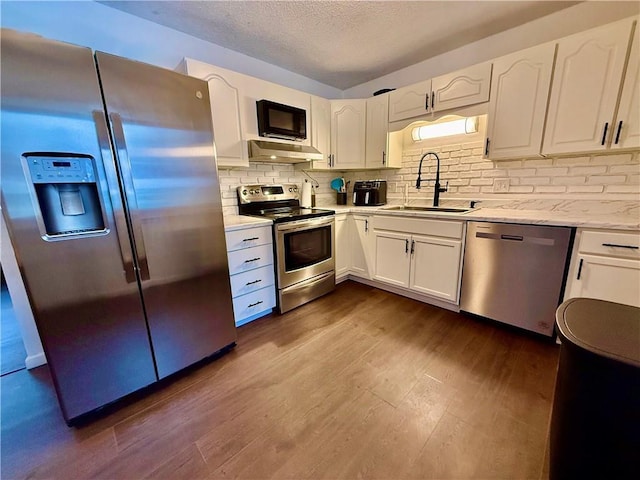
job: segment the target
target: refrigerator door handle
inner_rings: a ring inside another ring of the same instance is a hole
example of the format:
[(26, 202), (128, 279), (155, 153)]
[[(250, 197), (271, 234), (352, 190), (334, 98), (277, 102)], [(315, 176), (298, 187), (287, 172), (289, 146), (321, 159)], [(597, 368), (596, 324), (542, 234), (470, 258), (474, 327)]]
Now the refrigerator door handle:
[(96, 129), (97, 135), (107, 181), (108, 191), (112, 206), (115, 224), (115, 228), (116, 234), (119, 244), (126, 282), (131, 283), (136, 282), (135, 268), (133, 262), (131, 247), (129, 241), (127, 224), (114, 163), (112, 155), (106, 122), (103, 111), (93, 111), (92, 113)]
[(141, 281), (149, 280), (150, 276), (146, 252), (139, 215), (133, 182), (130, 162), (127, 150), (123, 127), (120, 115), (116, 113), (110, 113), (109, 116), (111, 123), (116, 156), (119, 162), (121, 175), (126, 198), (131, 218), (132, 230), (135, 248), (137, 255), (137, 262), (140, 274)]

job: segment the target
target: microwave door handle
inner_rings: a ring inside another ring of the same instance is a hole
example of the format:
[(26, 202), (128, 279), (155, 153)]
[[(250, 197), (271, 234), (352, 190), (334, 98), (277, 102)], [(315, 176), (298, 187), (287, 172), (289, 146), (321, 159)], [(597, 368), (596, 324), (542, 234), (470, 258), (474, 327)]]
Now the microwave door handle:
[(364, 204), (367, 205), (369, 205), (370, 190), (369, 192), (368, 190), (365, 194)]
[(352, 202), (355, 206), (356, 202), (356, 192), (354, 189), (353, 196), (353, 202)]
[(105, 117), (103, 111), (93, 111), (92, 114), (96, 128), (97, 137), (107, 181), (107, 186), (113, 212), (115, 225), (115, 231), (121, 253), (121, 257), (125, 275), (125, 279), (127, 283), (134, 283), (136, 278), (131, 247), (129, 240), (127, 223), (121, 196), (112, 153)]
[(116, 157), (120, 166), (122, 180), (126, 199), (128, 203), (134, 240), (141, 280), (149, 280), (150, 276), (145, 246), (142, 233), (141, 223), (139, 219), (139, 213), (131, 169), (131, 165), (127, 150), (122, 121), (120, 115), (112, 112), (109, 116), (113, 131), (113, 139), (116, 152)]

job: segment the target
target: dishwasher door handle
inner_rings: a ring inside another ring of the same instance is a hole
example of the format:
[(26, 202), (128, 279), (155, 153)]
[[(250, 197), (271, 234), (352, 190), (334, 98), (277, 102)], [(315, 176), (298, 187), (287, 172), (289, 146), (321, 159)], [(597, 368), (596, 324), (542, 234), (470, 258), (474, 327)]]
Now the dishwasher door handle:
[(515, 241), (519, 242), (542, 245), (549, 246), (554, 246), (556, 241), (552, 238), (548, 238), (528, 236), (516, 235), (504, 234), (481, 232), (476, 232), (475, 237), (478, 238), (483, 238), (493, 240)]

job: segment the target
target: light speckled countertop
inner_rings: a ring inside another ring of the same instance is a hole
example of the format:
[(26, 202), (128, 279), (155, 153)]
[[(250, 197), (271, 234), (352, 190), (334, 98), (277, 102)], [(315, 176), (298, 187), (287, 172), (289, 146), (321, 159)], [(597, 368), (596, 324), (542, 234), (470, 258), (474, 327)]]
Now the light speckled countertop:
[[(578, 227), (619, 230), (633, 230), (640, 231), (640, 202), (615, 200), (604, 201), (588, 200), (516, 200), (505, 202), (490, 200), (482, 200), (475, 208), (463, 213), (409, 211), (388, 210), (396, 205), (388, 205), (377, 207), (367, 207), (348, 205), (321, 205), (316, 208), (333, 209), (337, 214), (344, 213), (382, 214), (387, 215), (469, 221), (484, 221)], [(270, 224), (269, 220), (256, 217), (235, 215), (224, 217), (226, 231), (247, 228), (254, 226)], [(468, 201), (452, 201), (442, 203), (442, 207), (468, 207)], [(422, 204), (411, 204), (415, 206)]]

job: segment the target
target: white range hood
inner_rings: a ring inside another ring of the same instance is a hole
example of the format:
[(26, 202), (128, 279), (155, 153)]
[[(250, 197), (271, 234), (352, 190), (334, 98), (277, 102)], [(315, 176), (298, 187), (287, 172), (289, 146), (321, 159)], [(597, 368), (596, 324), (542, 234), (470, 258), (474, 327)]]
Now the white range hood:
[(278, 163), (302, 163), (314, 160), (323, 160), (323, 154), (314, 148), (310, 146), (292, 144), (255, 140), (249, 140), (248, 145), (249, 160), (254, 161)]

